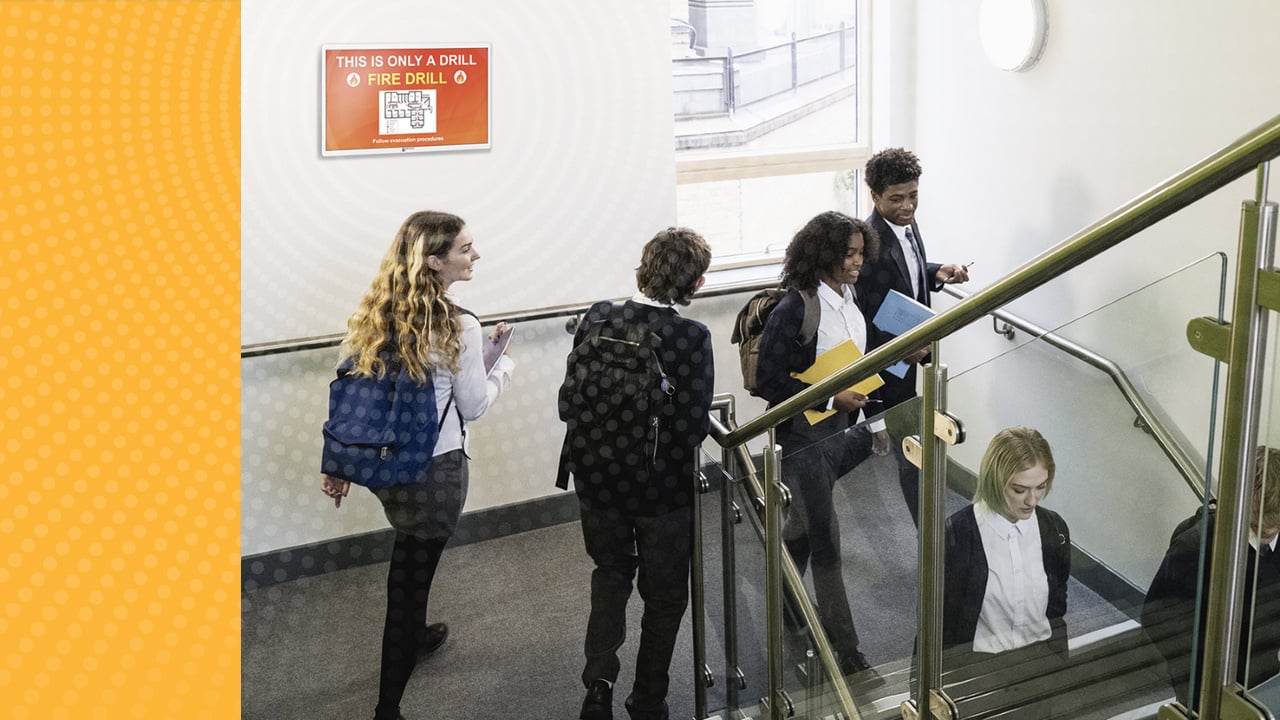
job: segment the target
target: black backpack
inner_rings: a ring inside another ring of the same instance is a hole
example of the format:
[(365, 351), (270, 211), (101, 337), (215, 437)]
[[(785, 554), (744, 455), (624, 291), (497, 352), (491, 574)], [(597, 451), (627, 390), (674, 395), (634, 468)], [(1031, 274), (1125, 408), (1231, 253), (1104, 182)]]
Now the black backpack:
[(568, 476), (575, 468), (569, 458), (585, 458), (582, 464), (594, 466), (616, 465), (643, 471), (651, 469), (658, 450), (662, 418), (675, 390), (661, 363), (661, 339), (642, 322), (624, 318), (624, 305), (611, 305), (608, 316), (592, 321), (582, 340), (568, 355), (566, 373), (559, 391), (559, 417), (566, 423), (567, 431), (557, 486), (567, 488)]
[[(789, 291), (782, 288), (770, 288), (760, 291), (748, 300), (736, 317), (731, 342), (739, 346), (740, 363), (744, 386), (752, 395), (756, 395), (756, 378), (759, 348), (768, 317)], [(804, 303), (804, 317), (795, 342), (801, 345), (807, 344), (816, 334), (821, 315), (816, 294), (799, 291)]]

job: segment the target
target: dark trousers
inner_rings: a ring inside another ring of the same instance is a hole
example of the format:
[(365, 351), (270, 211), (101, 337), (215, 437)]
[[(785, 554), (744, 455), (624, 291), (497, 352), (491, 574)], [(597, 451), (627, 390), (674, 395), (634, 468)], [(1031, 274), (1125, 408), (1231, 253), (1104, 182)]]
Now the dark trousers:
[(633, 690), (626, 704), (633, 717), (665, 717), (665, 701), (669, 684), (669, 667), (681, 621), (688, 604), (692, 521), (692, 510), (687, 507), (656, 517), (634, 517), (613, 508), (600, 509), (580, 505), (585, 550), (595, 563), (591, 578), (591, 606), (584, 646), (586, 661), (582, 676), (584, 687), (599, 679), (615, 682), (620, 670), (618, 651), (626, 638), (626, 609), (635, 578), (644, 606)]
[(395, 720), (399, 713), (400, 702), (417, 661), (417, 651), (424, 639), (427, 607), (431, 584), (448, 538), (424, 539), (397, 531), (387, 581), (387, 609), (382, 640), (378, 706), (375, 710), (375, 720)]
[(834, 510), (832, 494), (835, 482), (871, 455), (871, 435), (865, 425), (857, 425), (834, 433), (815, 443), (806, 444), (799, 438), (785, 438), (782, 465), (783, 478), (792, 496), (783, 530), (784, 544), (801, 575), (811, 563), (819, 618), (832, 645), (843, 658), (849, 659), (858, 652), (859, 639), (852, 617), (842, 574), (839, 520)]

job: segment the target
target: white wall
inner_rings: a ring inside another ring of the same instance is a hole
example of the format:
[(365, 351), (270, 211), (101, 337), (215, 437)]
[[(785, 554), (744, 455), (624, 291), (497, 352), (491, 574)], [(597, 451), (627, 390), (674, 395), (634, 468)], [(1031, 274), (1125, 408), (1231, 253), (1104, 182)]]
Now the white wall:
[[(659, 0), (590, 2), (567, 0), (453, 0), (425, 3), (415, 0), (247, 0), (243, 5), (243, 261), (242, 323), (244, 344), (341, 332), (403, 218), (427, 207), (455, 212), (467, 220), (482, 256), (474, 281), (456, 289), (459, 303), (481, 314), (522, 310), (630, 294), (641, 244), (676, 218), (667, 5)], [(491, 150), (321, 158), (319, 150), (319, 57), (325, 43), (480, 42), (492, 44)], [(336, 512), (318, 490), (319, 433), (336, 352), (318, 351), (242, 362), (242, 553), (248, 555), (386, 527), (378, 502), (360, 489)], [(513, 351), (518, 363), (513, 391), (472, 430), (473, 475), (469, 511), (551, 493), (561, 429), (553, 405), (569, 341), (561, 322), (521, 324)]]
[[(1280, 112), (1280, 43), (1275, 43), (1280, 4), (1263, 0), (1202, 3), (1160, 1), (1048, 0), (1049, 38), (1040, 63), (1027, 73), (999, 72), (988, 65), (977, 38), (977, 1), (918, 0), (914, 14), (915, 115), (875, 128), (878, 146), (912, 137), (925, 169), (919, 215), (932, 260), (977, 260), (971, 291), (1005, 273)], [(1096, 426), (1060, 429), (1057, 445), (1060, 480), (1048, 504), (1063, 509), (1079, 541), (1142, 585), (1149, 579), (1173, 524), (1191, 505), (1183, 494), (1165, 490), (1175, 479), (1152, 478), (1127, 434), (1098, 434)], [(1051, 328), (1218, 250), (1234, 257), (1241, 201), (1254, 197), (1252, 179), (1236, 182), (1012, 306), (1013, 311)], [(1197, 401), (1178, 406), (1178, 380), (1199, 397), (1209, 382), (1179, 330), (1192, 316), (1210, 314), (1216, 302), (1178, 294), (1175, 288), (1162, 292), (1162, 301), (1088, 332), (1087, 343), (1102, 354), (1121, 358), (1130, 371), (1153, 366), (1182, 433), (1203, 445), (1207, 423)], [(990, 403), (969, 408), (970, 444), (958, 454), (979, 454), (1009, 406), (1039, 399), (1035, 417), (1060, 426), (1078, 387), (1010, 367), (1006, 373), (975, 373), (972, 394)], [(1004, 349), (1004, 341), (986, 330), (948, 345), (952, 371), (967, 369)], [(1130, 357), (1135, 327), (1162, 313), (1173, 317), (1164, 345), (1143, 344), (1151, 358)], [(1074, 414), (1075, 425), (1111, 423), (1125, 409), (1101, 410), (1101, 401)]]
[[(482, 313), (629, 294), (640, 243), (675, 216), (666, 59), (648, 78), (642, 66), (668, 52), (667, 5), (631, 2), (431, 3), (293, 3), (258, 0), (244, 4), (245, 342), (339, 331), (402, 217), (424, 205), (444, 206), (469, 218), (484, 258), (461, 301)], [(883, 83), (873, 105), (873, 145), (909, 145), (923, 160), (921, 222), (932, 259), (977, 262), (969, 290), (977, 289), (1280, 111), (1280, 46), (1271, 41), (1280, 5), (1258, 0), (1218, 4), (1076, 0), (1049, 3), (1051, 30), (1044, 58), (1029, 74), (991, 70), (977, 42), (977, 1), (893, 0), (873, 6), (875, 82)], [(943, 348), (970, 438), (956, 455), (972, 461), (1006, 419), (1043, 425), (1059, 454), (1059, 480), (1049, 504), (1065, 512), (1077, 539), (1139, 584), (1145, 584), (1172, 525), (1191, 505), (1175, 480), (1151, 476), (1163, 464), (1143, 437), (1133, 441), (1127, 411), (1099, 376), (1036, 348), (984, 365), (1010, 347), (984, 327), (969, 329)], [(495, 67), (493, 151), (320, 160), (315, 72), (321, 43), (436, 40), (492, 42)], [(356, 494), (336, 513), (315, 489), (318, 437), (333, 354), (244, 361), (243, 551), (245, 555), (386, 527), (376, 500)], [(474, 426), (471, 511), (550, 494), (560, 430), (552, 403), (569, 340), (559, 321), (521, 325), (515, 388), (492, 413)], [(1252, 196), (1252, 182), (1242, 180), (1016, 304), (1011, 309), (1051, 329), (1219, 250), (1233, 256), (1240, 201)], [(1179, 293), (1180, 276), (1066, 331), (1122, 364), (1194, 444), (1206, 435), (1204, 369), (1177, 331), (1191, 316), (1209, 314), (1202, 277), (1193, 292)], [(727, 342), (739, 298), (699, 302), (688, 313), (709, 324), (716, 339), (718, 389), (738, 388), (735, 348)], [(1155, 312), (1166, 316), (1157, 335), (1134, 350), (1132, 326)], [(738, 416), (748, 420), (763, 408), (746, 399)], [(1187, 377), (1196, 391), (1177, 392)], [(1096, 497), (1118, 498), (1101, 509)], [(616, 89), (601, 79), (624, 78)]]
[[(477, 282), (460, 291), (463, 303), (485, 313), (585, 301), (614, 292), (630, 281), (631, 267), (617, 261), (619, 248), (638, 247), (645, 232), (670, 221), (675, 210), (667, 6), (660, 2), (609, 2), (462, 0), (426, 3), (410, 0), (250, 0), (243, 4), (243, 342), (250, 343), (340, 332), (401, 221), (414, 210), (433, 208), (456, 212), (468, 221), (482, 256)], [(321, 158), (319, 151), (319, 58), (324, 43), (483, 42), (493, 46), (491, 150)]]

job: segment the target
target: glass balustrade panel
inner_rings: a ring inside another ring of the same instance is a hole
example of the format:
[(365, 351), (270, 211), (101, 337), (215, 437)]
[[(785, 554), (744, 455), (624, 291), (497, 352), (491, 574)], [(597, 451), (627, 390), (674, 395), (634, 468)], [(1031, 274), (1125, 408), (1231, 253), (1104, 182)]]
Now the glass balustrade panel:
[(1280, 424), (1273, 420), (1280, 406), (1276, 403), (1280, 385), (1277, 381), (1280, 335), (1277, 331), (1275, 313), (1270, 313), (1259, 417), (1259, 441), (1253, 469), (1255, 489), (1249, 515), (1251, 528), (1246, 560), (1244, 622), (1241, 629), (1242, 665), (1238, 676), (1252, 697), (1276, 714), (1280, 715), (1280, 552), (1280, 542), (1275, 537), (1280, 528)]
[[(1189, 690), (1191, 680), (1180, 671), (1196, 638), (1196, 583), (1203, 561), (1203, 480), (1215, 456), (1217, 369), (1215, 362), (1191, 348), (1186, 339), (1187, 321), (1196, 316), (1221, 317), (1224, 261), (1215, 254), (1036, 338), (1010, 340), (1011, 349), (951, 375), (946, 390), (948, 412), (962, 421), (967, 439), (948, 451), (943, 606), (943, 686), (965, 718), (1105, 717), (1160, 705)], [(992, 328), (989, 320), (962, 330), (941, 345), (944, 363), (955, 343)], [(1189, 590), (1165, 581), (1172, 572)], [(1171, 540), (1180, 553), (1170, 562)]]

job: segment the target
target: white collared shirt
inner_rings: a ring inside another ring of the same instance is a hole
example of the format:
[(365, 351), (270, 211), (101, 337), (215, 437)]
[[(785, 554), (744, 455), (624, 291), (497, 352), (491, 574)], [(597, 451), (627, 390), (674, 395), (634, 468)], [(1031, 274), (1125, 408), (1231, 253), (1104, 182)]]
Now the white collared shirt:
[(668, 308), (676, 311), (676, 307), (673, 303), (668, 303), (655, 300), (645, 295), (641, 291), (637, 291), (630, 300), (639, 304), (662, 308)]
[(817, 354), (820, 355), (848, 339), (852, 339), (860, 352), (865, 352), (867, 335), (865, 320), (855, 300), (852, 288), (848, 285), (841, 285), (842, 293), (838, 293), (825, 282), (819, 282), (817, 296), (821, 304), (820, 319), (817, 336)]
[[(921, 262), (912, 245), (906, 238), (906, 232), (909, 227), (897, 225), (885, 219), (886, 223), (893, 231), (897, 238), (907, 265), (913, 292), (913, 299), (918, 298), (921, 292)], [(920, 242), (917, 235), (916, 242)]]
[[(820, 355), (847, 340), (851, 339), (860, 351), (866, 353), (867, 331), (865, 319), (857, 304), (852, 286), (845, 284), (841, 286), (842, 292), (838, 293), (825, 282), (819, 282), (817, 294), (821, 309), (819, 325), (816, 338), (816, 355)], [(884, 430), (886, 425), (882, 418), (871, 423), (869, 429), (873, 432)], [(877, 406), (873, 405), (859, 412), (858, 420), (868, 417)], [(831, 410), (834, 400), (828, 402), (827, 408)]]
[(1050, 638), (1051, 628), (1046, 616), (1049, 595), (1048, 580), (1044, 567), (1039, 526), (1035, 511), (1029, 519), (1011, 522), (984, 503), (975, 503), (974, 510), (988, 567), (988, 576), (973, 646), (975, 652), (998, 653), (1022, 647)]

